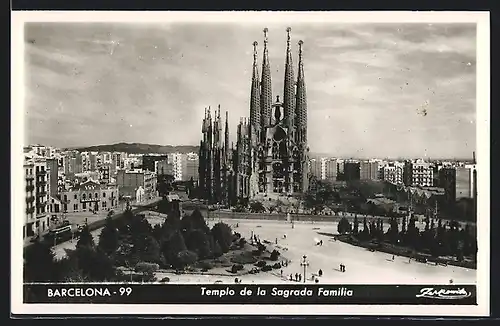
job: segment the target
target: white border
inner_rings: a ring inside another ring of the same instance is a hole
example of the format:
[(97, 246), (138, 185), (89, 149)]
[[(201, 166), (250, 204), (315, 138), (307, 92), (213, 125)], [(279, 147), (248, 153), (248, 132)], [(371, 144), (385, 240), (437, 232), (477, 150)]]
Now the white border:
[[(87, 314), (91, 315), (112, 314), (128, 314), (174, 315), (195, 313), (206, 315), (314, 315), (382, 315), (489, 316), (490, 268), (489, 210), (490, 196), (489, 192), (490, 132), (489, 110), (490, 106), (490, 49), (489, 12), (296, 12), (94, 12), (89, 11), (73, 12), (54, 11), (24, 12), (11, 12), (12, 103), (11, 138), (11, 205), (12, 209), (11, 250), (11, 313), (16, 314), (44, 315), (71, 314)], [(91, 304), (87, 305), (65, 304), (22, 304), (22, 297), (22, 218), (13, 218), (24, 216), (22, 207), (23, 193), (22, 181), (23, 143), (24, 131), (23, 127), (24, 65), (24, 42), (23, 27), (25, 22), (140, 22), (144, 23), (187, 22), (204, 22), (209, 23), (232, 22), (271, 26), (273, 22), (279, 23), (373, 23), (377, 22), (424, 23), (477, 23), (477, 117), (476, 121), (477, 137), (477, 145), (478, 233), (477, 306), (464, 306), (326, 305), (289, 306), (283, 305), (105, 305)]]

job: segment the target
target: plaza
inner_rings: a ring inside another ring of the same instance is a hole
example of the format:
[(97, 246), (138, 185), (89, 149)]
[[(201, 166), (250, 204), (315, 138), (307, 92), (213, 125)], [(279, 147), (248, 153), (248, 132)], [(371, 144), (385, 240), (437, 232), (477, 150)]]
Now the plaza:
[[(269, 246), (274, 246), (290, 261), (287, 267), (283, 267), (283, 278), (279, 270), (274, 270), (270, 272), (237, 276), (243, 284), (260, 283), (278, 284), (283, 283), (298, 283), (289, 279), (290, 274), (303, 273), (304, 269), (301, 263), (305, 254), (308, 264), (306, 271), (306, 283), (313, 283), (312, 274), (317, 275), (320, 268), (324, 274), (319, 279), (319, 283), (352, 284), (449, 284), (451, 279), (456, 283), (476, 283), (476, 270), (453, 266), (444, 266), (418, 262), (404, 257), (396, 257), (392, 261), (392, 255), (380, 252), (372, 252), (364, 248), (333, 240), (332, 236), (324, 234), (337, 234), (337, 222), (325, 223), (295, 222), (293, 228), (291, 224), (283, 221), (255, 220), (238, 220), (234, 219), (222, 220), (217, 219), (208, 222), (210, 227), (219, 222), (225, 222), (244, 237), (248, 239), (254, 234), (262, 241), (266, 240), (270, 242)], [(158, 280), (167, 275), (172, 283), (234, 283), (235, 276), (216, 275), (214, 270), (201, 274), (189, 274), (157, 273)], [(340, 264), (345, 265), (347, 271), (342, 273), (339, 268)], [(316, 244), (323, 239), (322, 247)], [(275, 244), (276, 237), (279, 242)]]

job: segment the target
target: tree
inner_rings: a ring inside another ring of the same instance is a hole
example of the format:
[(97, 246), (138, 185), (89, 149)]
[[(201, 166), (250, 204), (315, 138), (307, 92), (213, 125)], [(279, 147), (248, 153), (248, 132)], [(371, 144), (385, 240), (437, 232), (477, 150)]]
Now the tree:
[(185, 233), (185, 242), (188, 250), (195, 252), (198, 256), (198, 257), (202, 259), (207, 258), (212, 256), (212, 250), (210, 244), (209, 238), (210, 234), (208, 236), (204, 231), (200, 229), (194, 229)]
[(225, 223), (221, 222), (217, 223), (213, 227), (211, 231), (215, 241), (218, 242), (223, 252), (228, 252), (230, 246), (232, 241), (232, 231), (230, 227), (230, 226)]
[(353, 232), (354, 234), (358, 234), (359, 222), (357, 217), (357, 213), (354, 218), (354, 220), (353, 225), (354, 223)]
[(187, 266), (194, 264), (198, 259), (198, 257), (196, 253), (188, 250), (183, 250), (177, 254), (177, 257), (175, 265), (178, 268), (184, 268)]
[(79, 239), (76, 246), (78, 248), (86, 247), (90, 248), (94, 248), (95, 245), (93, 237), (89, 230), (88, 225), (85, 225), (81, 231), (79, 235)]
[(175, 264), (178, 256), (179, 252), (187, 250), (187, 248), (183, 237), (180, 231), (176, 231), (166, 240), (162, 243), (161, 250), (166, 261), (171, 264)]
[(263, 213), (267, 210), (266, 209), (262, 203), (263, 202), (257, 201), (251, 201), (249, 205), (250, 205), (250, 212), (255, 213)]
[(49, 282), (56, 281), (56, 265), (54, 261), (54, 255), (49, 244), (39, 241), (26, 248), (24, 254), (24, 281), (29, 282)]
[(147, 235), (142, 238), (137, 238), (134, 244), (133, 249), (133, 253), (135, 253), (141, 261), (151, 263), (163, 264), (163, 258), (158, 241), (151, 235)]
[(401, 231), (402, 235), (405, 235), (407, 231), (406, 225), (407, 223), (406, 215), (404, 218), (403, 216), (402, 223), (402, 229)]
[(113, 262), (107, 255), (100, 251), (95, 250), (89, 246), (81, 246), (69, 254), (68, 266), (70, 267), (71, 275), (91, 281), (95, 282), (112, 281), (116, 280), (116, 270)]
[(339, 222), (337, 228), (338, 233), (341, 234), (349, 233), (351, 230), (351, 225), (347, 219), (348, 218), (342, 217)]
[(390, 226), (387, 232), (387, 235), (389, 239), (392, 243), (397, 243), (399, 232), (398, 228), (399, 228), (397, 221), (395, 217), (391, 217), (390, 220)]
[(196, 208), (192, 213), (191, 215), (183, 217), (181, 221), (181, 228), (184, 230), (189, 231), (196, 230), (200, 230), (205, 233), (208, 233), (210, 230), (199, 208)]
[(180, 207), (177, 205), (172, 204), (172, 208), (168, 213), (167, 218), (164, 224), (164, 226), (168, 231), (175, 232), (175, 231), (180, 229), (181, 227), (181, 216)]
[(276, 250), (273, 250), (270, 256), (270, 259), (274, 261), (277, 261), (280, 255), (280, 252)]
[(119, 243), (119, 234), (114, 222), (113, 222), (112, 218), (108, 215), (106, 219), (106, 223), (101, 232), (99, 239), (98, 248), (108, 255), (112, 255), (118, 249)]
[(418, 247), (419, 245), (419, 237), (420, 233), (418, 229), (415, 224), (415, 218), (411, 215), (409, 222), (407, 232), (407, 238), (408, 244), (414, 248)]

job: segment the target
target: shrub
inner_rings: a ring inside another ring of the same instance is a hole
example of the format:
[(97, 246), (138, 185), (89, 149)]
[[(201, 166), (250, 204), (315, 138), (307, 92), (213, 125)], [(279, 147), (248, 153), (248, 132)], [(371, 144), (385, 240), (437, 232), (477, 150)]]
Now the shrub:
[(231, 258), (231, 261), (235, 263), (242, 264), (252, 264), (256, 262), (256, 258), (252, 256), (242, 254)]
[(142, 262), (138, 262), (135, 267), (135, 271), (139, 273), (143, 273), (145, 274), (152, 273), (156, 272), (159, 268), (159, 265), (154, 263)]
[(244, 238), (240, 238), (239, 243), (240, 248), (244, 248), (247, 242)]
[(280, 269), (282, 267), (280, 263), (276, 263), (272, 266), (273, 268), (274, 269)]
[(257, 249), (262, 252), (266, 250), (266, 246), (260, 243), (257, 244)]
[(272, 270), (272, 267), (270, 265), (266, 265), (261, 268), (261, 269), (263, 272), (267, 272)]
[(233, 266), (232, 264), (231, 271), (232, 273), (236, 273), (241, 270), (243, 270), (244, 266), (240, 264), (234, 264)]
[(213, 266), (210, 262), (206, 261), (200, 261), (197, 265), (200, 269), (204, 270), (208, 270), (213, 268)]
[(260, 256), (262, 253), (262, 251), (258, 250), (252, 250), (252, 255), (255, 256)]
[(263, 267), (267, 265), (266, 261), (260, 260), (262, 261), (260, 261), (255, 264), (255, 266), (259, 267)]
[(189, 265), (193, 264), (197, 261), (198, 257), (196, 253), (188, 250), (184, 250), (184, 251), (179, 252), (177, 256), (177, 261), (176, 263), (177, 267), (183, 268)]
[(280, 256), (280, 252), (275, 249), (275, 251), (274, 249), (270, 256), (270, 259), (274, 261), (278, 260), (279, 256)]
[(170, 281), (170, 278), (169, 277), (165, 277), (161, 279), (160, 282), (166, 283)]

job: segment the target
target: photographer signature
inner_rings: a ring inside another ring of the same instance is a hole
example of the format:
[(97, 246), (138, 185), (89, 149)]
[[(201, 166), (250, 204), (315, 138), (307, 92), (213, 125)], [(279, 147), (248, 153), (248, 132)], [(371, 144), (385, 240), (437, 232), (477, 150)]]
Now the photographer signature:
[(468, 292), (465, 288), (451, 289), (442, 289), (428, 288), (424, 288), (420, 290), (420, 294), (415, 295), (418, 298), (422, 298), (445, 299), (449, 299), (453, 300), (466, 298), (471, 296), (471, 292)]

